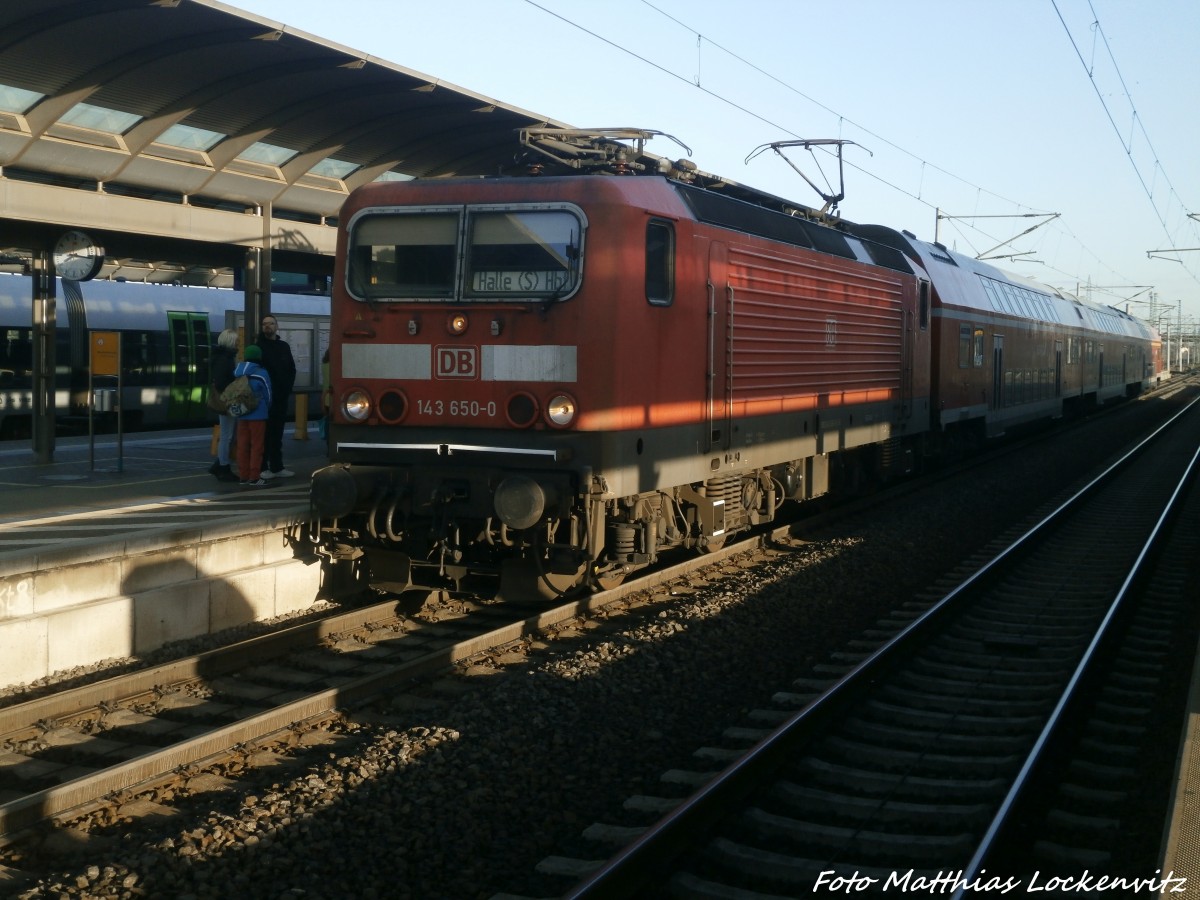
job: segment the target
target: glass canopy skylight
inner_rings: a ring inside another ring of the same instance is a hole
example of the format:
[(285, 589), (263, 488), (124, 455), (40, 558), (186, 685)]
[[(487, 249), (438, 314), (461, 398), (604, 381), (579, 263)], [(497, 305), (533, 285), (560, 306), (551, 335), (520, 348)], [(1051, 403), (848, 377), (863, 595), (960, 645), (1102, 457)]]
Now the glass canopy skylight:
[(238, 158), (244, 160), (277, 167), (281, 166), (298, 154), (298, 151), (261, 142), (256, 142), (241, 153)]
[(45, 95), (32, 91), (3, 84), (0, 84), (0, 110), (17, 114), (23, 114), (33, 107), (36, 103), (43, 99)]
[(356, 164), (347, 162), (328, 157), (319, 162), (310, 170), (310, 174), (341, 180), (360, 167)]
[(158, 143), (170, 146), (202, 152), (206, 152), (226, 137), (226, 135), (205, 129), (180, 123), (172, 126), (156, 139)]
[(109, 134), (122, 135), (139, 122), (143, 117), (134, 114), (79, 102), (61, 117), (60, 122)]

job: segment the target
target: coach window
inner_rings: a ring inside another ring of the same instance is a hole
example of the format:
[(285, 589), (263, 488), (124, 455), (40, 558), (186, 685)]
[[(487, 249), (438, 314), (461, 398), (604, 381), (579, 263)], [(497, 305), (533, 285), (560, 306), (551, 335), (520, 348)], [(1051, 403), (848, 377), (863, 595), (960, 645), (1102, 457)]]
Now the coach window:
[(27, 328), (20, 329), (10, 328), (0, 334), (0, 387), (7, 388), (19, 386), (28, 386), (31, 382), (33, 367), (33, 342), (31, 329)]
[(973, 334), (974, 340), (974, 350), (973, 367), (982, 367), (984, 359), (984, 333), (982, 329), (975, 329)]
[(646, 238), (646, 273), (645, 286), (647, 298), (650, 304), (662, 306), (671, 305), (673, 298), (674, 268), (674, 237), (672, 224), (658, 220), (651, 220), (647, 227)]
[(971, 364), (971, 353), (972, 349), (971, 330), (970, 326), (961, 324), (959, 336), (959, 368), (969, 368)]

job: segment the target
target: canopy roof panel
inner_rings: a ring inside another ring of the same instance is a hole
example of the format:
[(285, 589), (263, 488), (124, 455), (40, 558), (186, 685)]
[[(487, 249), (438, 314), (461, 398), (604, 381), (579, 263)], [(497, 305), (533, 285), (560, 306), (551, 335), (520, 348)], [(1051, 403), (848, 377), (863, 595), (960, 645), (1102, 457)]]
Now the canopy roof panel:
[(382, 176), (425, 177), (492, 174), (513, 162), (519, 129), (559, 123), (212, 0), (5, 0), (0, 6), (0, 164), (6, 177), (128, 192), (144, 197), (222, 207), (271, 205), (276, 213), (321, 218), (335, 216), (349, 190)]

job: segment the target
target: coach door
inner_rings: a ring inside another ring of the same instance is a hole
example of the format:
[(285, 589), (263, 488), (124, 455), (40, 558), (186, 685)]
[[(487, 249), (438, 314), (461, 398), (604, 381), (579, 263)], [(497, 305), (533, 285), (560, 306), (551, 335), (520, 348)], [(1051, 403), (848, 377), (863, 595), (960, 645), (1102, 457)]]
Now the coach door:
[(1054, 398), (1061, 398), (1062, 394), (1063, 352), (1063, 341), (1056, 341), (1054, 346), (1055, 352)]
[(1004, 339), (1002, 335), (994, 335), (993, 346), (993, 369), (992, 408), (1000, 410), (1005, 404), (1003, 348), (1004, 344)]
[(709, 451), (720, 448), (727, 449), (731, 446), (732, 430), (732, 379), (733, 375), (732, 338), (734, 307), (733, 287), (728, 280), (727, 245), (715, 242), (710, 246), (707, 307), (706, 435), (702, 445)]
[(167, 311), (171, 351), (168, 391), (169, 398), (168, 419), (172, 421), (200, 420), (205, 414), (204, 392), (209, 382), (210, 339), (208, 314), (199, 312), (173, 312)]

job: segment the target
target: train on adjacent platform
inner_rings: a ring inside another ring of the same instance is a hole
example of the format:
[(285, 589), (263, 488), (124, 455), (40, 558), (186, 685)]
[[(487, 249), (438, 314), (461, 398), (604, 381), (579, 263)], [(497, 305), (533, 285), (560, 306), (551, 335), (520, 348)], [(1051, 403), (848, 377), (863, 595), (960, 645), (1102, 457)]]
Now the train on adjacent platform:
[[(239, 290), (105, 280), (82, 282), (56, 281), (55, 399), (57, 424), (64, 429), (86, 430), (92, 391), (116, 391), (116, 376), (90, 376), (88, 332), (118, 332), (121, 348), (121, 387), (122, 427), (127, 430), (207, 424), (214, 420), (204, 403), (209, 382), (209, 357), (219, 332), (226, 328), (242, 329), (244, 301)], [(32, 285), (30, 276), (0, 273), (0, 439), (29, 438), (33, 427), (33, 368)], [(328, 344), (329, 296), (318, 293), (272, 292), (272, 311), (280, 322), (281, 337), (290, 343), (297, 365), (296, 391), (319, 392), (321, 381), (320, 360)], [(111, 427), (112, 412), (100, 417), (103, 427)]]
[(956, 453), (1014, 428), (1140, 393), (1164, 376), (1159, 336), (1128, 314), (1023, 278), (888, 227), (858, 225), (657, 157), (635, 154), (609, 138), (561, 133), (563, 169), (595, 169), (580, 173), (420, 180), (364, 186), (350, 195), (341, 214), (331, 307), (330, 465), (314, 474), (311, 493), (323, 554), (359, 560), (371, 585), (389, 591), (453, 588), (476, 576), (498, 579), (500, 596), (549, 598), (616, 584), (670, 548), (717, 549), (730, 535), (773, 519), (784, 500), (803, 501), (912, 470), (929, 457)]

